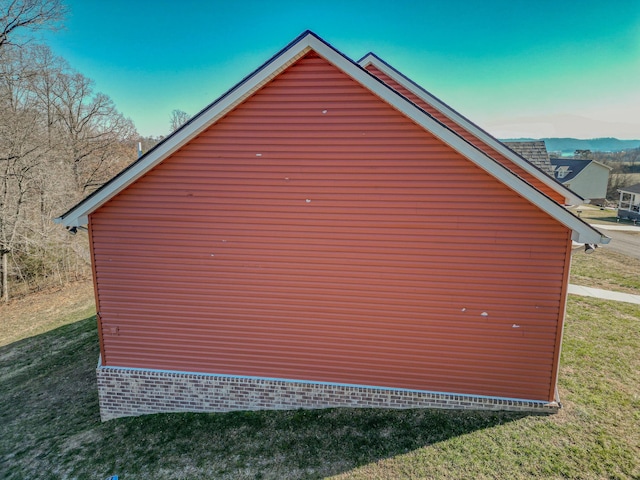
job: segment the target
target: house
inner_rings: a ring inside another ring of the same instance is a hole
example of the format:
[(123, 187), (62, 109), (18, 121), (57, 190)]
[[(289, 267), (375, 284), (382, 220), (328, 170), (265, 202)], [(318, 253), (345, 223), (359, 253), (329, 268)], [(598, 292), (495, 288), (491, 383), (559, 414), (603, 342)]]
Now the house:
[(87, 226), (94, 271), (101, 355), (97, 371), (102, 419), (159, 412), (348, 407), (501, 409), (553, 413), (558, 407), (556, 387), (572, 242), (607, 243), (609, 239), (561, 206), (582, 199), (371, 53), (356, 63), (311, 32), (306, 32), (116, 177), (56, 220), (72, 229)]
[(606, 198), (609, 176), (611, 168), (596, 161), (587, 159), (565, 158), (553, 158), (550, 159), (553, 170), (554, 177), (565, 186), (586, 199), (588, 199), (593, 203), (598, 203), (602, 204)]
[(526, 159), (545, 173), (551, 176), (553, 175), (553, 169), (546, 147), (544, 140), (537, 140), (535, 141), (508, 141), (502, 142), (508, 147)]
[(629, 186), (617, 190), (620, 194), (619, 200), (617, 217), (620, 219), (626, 219), (635, 221), (640, 220), (640, 183)]

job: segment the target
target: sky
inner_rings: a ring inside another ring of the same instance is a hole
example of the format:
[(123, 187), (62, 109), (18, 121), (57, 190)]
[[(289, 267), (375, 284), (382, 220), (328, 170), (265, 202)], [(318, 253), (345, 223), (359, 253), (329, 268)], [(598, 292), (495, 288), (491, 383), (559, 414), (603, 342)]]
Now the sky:
[(171, 111), (177, 108), (193, 115), (223, 94), (308, 28), (354, 61), (371, 51), (497, 138), (554, 137), (640, 139), (640, 0), (419, 0), (340, 0), (315, 1), (119, 0), (66, 0), (69, 11), (63, 30), (45, 33), (42, 40), (80, 72), (95, 81), (95, 90), (111, 96), (120, 112), (133, 120), (140, 134), (148, 137), (168, 134)]

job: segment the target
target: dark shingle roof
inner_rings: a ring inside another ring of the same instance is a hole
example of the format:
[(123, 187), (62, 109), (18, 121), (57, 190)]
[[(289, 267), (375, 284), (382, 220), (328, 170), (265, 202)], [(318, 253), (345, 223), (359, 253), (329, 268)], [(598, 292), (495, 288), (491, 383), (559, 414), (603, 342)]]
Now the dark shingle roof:
[(640, 183), (629, 186), (620, 188), (619, 187), (618, 191), (640, 194)]
[(530, 162), (548, 175), (553, 176), (553, 171), (546, 148), (545, 142), (541, 140), (539, 141), (505, 142), (503, 142), (506, 146)]
[[(563, 183), (568, 181), (572, 179), (576, 176), (585, 168), (592, 162), (588, 159), (560, 158), (551, 158), (550, 161), (552, 166), (555, 167), (554, 174), (555, 178)], [(567, 167), (568, 171), (564, 177), (560, 178), (558, 175), (560, 167)]]

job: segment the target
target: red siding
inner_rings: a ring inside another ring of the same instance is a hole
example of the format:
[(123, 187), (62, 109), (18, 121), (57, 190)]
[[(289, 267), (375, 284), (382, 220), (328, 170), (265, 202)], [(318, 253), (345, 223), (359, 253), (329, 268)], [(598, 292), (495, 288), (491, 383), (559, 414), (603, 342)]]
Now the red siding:
[(90, 216), (105, 365), (283, 378), (549, 400), (559, 317), (563, 304), (562, 286), (570, 231), (397, 112), (312, 52), (289, 68), (244, 103)]
[(424, 101), (374, 66), (369, 64), (367, 70), (389, 86), (407, 98), (476, 147), (497, 161), (517, 175), (559, 203), (564, 204), (565, 198), (557, 192), (539, 180), (509, 159), (460, 126), (448, 117), (435, 108)]

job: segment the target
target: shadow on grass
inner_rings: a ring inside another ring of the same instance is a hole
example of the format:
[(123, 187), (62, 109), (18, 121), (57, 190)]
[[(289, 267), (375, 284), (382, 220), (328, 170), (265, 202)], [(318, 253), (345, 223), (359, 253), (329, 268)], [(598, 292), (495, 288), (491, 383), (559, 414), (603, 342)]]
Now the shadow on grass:
[(136, 478), (170, 479), (182, 478), (317, 478), (335, 474), (449, 439), (523, 418), (524, 414), (500, 412), (491, 413), (424, 410), (341, 409), (256, 412), (236, 412), (224, 414), (166, 414), (120, 419), (100, 424), (95, 372), (98, 350), (95, 316), (22, 341), (0, 348), (0, 420), (4, 433), (0, 437), (0, 471), (2, 478), (103, 478), (116, 473), (121, 479)]

